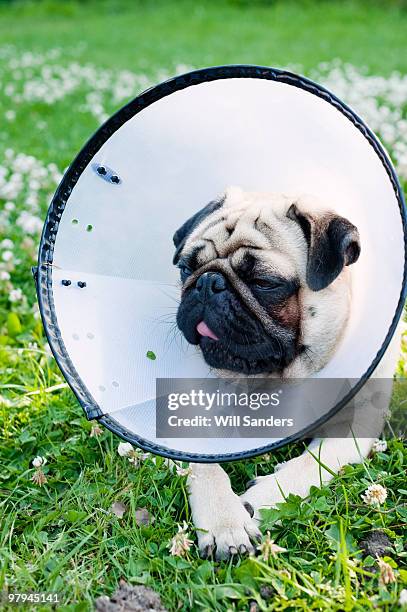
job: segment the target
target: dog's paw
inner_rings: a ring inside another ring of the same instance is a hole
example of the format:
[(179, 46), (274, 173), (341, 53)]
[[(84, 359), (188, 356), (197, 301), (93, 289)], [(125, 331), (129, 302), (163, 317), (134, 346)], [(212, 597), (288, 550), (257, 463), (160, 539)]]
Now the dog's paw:
[(255, 549), (253, 544), (261, 540), (261, 534), (251, 515), (253, 513), (251, 508), (248, 504), (244, 505), (235, 493), (231, 492), (222, 501), (220, 507), (216, 509), (206, 506), (201, 507), (194, 512), (194, 521), (197, 529), (198, 545), (201, 556), (206, 557), (215, 556), (217, 560), (223, 560), (237, 554), (254, 553)]
[(249, 488), (240, 498), (242, 502), (250, 504), (253, 509), (255, 519), (260, 521), (259, 511), (264, 508), (274, 507), (276, 503), (283, 502), (289, 494), (299, 495), (304, 498), (308, 495), (312, 485), (318, 486), (319, 482), (319, 467), (313, 456), (309, 454), (304, 454), (299, 457), (292, 459), (285, 463), (278, 465), (273, 474), (258, 477), (254, 480), (248, 483)]
[(284, 497), (280, 488), (274, 475), (268, 475), (259, 477), (247, 483), (249, 487), (245, 493), (240, 496), (240, 499), (243, 504), (248, 504), (253, 510), (253, 516), (256, 521), (260, 520), (259, 511), (264, 508), (269, 508), (279, 502), (284, 501)]

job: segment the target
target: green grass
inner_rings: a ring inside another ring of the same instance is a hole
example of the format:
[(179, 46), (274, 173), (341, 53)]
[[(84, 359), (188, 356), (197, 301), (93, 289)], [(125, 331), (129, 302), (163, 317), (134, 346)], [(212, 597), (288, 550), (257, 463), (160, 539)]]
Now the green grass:
[[(80, 63), (90, 62), (102, 68), (114, 70), (127, 69), (154, 75), (163, 68), (172, 73), (177, 63), (197, 67), (233, 63), (250, 63), (276, 66), (299, 65), (306, 72), (323, 62), (339, 57), (342, 61), (368, 67), (370, 71), (387, 75), (393, 70), (406, 71), (405, 41), (407, 25), (407, 10), (390, 1), (384, 10), (380, 2), (332, 1), (288, 1), (241, 3), (212, 0), (196, 3), (180, 0), (172, 2), (163, 0), (127, 2), (102, 1), (97, 3), (45, 2), (0, 4), (0, 40), (2, 45), (11, 44), (19, 51), (29, 49), (39, 51), (59, 47)], [(55, 161), (63, 168), (97, 125), (84, 116), (70, 117), (72, 105), (70, 101), (52, 107), (34, 106), (20, 116), (18, 124), (11, 134), (12, 142), (43, 160)], [(40, 135), (32, 128), (33, 119), (41, 116), (49, 120), (51, 129)], [(8, 141), (9, 133), (0, 134), (0, 146)]]
[[(407, 554), (403, 551), (403, 526), (406, 522), (405, 481), (406, 450), (400, 442), (392, 442), (389, 452), (378, 454), (363, 465), (346, 468), (330, 487), (314, 490), (311, 499), (303, 501), (293, 495), (276, 509), (265, 513), (264, 530), (270, 529), (274, 540), (289, 550), (268, 563), (252, 558), (228, 564), (199, 560), (194, 548), (185, 559), (169, 557), (167, 543), (175, 533), (177, 523), (190, 519), (186, 496), (185, 478), (172, 475), (162, 459), (155, 464), (149, 458), (136, 467), (117, 455), (117, 439), (107, 432), (96, 438), (89, 438), (90, 426), (66, 390), (36, 396), (28, 410), (3, 408), (1, 417), (7, 426), (2, 455), (1, 491), (3, 498), (0, 543), (3, 577), (7, 577), (10, 591), (57, 591), (64, 604), (75, 601), (82, 603), (58, 609), (87, 610), (94, 595), (113, 592), (122, 576), (133, 584), (147, 584), (160, 592), (169, 609), (189, 609), (193, 603), (195, 609), (248, 609), (251, 600), (271, 609), (371, 610), (374, 601), (384, 609), (396, 609), (397, 593), (407, 573), (400, 572), (398, 585), (379, 586), (375, 560), (367, 557), (362, 565), (358, 544), (366, 532), (374, 528), (385, 529), (394, 545), (389, 554), (400, 570)], [(278, 452), (271, 460), (262, 459), (230, 465), (228, 469), (236, 489), (242, 491), (247, 480), (255, 475), (269, 472), (276, 462), (298, 452), (298, 447)], [(31, 386), (30, 370), (39, 374), (45, 385), (56, 381), (56, 375), (47, 369), (48, 358), (35, 359), (28, 353), (19, 363), (20, 370), (25, 367), (27, 389)], [(379, 482), (389, 490), (389, 498), (384, 508), (376, 510), (363, 505), (360, 496), (371, 482)], [(49, 458), (44, 470), (49, 481), (41, 489), (29, 481), (33, 473), (29, 462), (37, 453)], [(134, 510), (146, 507), (154, 520), (149, 526), (137, 526)], [(113, 501), (121, 501), (128, 509), (122, 520), (109, 513)], [(271, 588), (272, 598), (264, 600), (259, 593), (264, 586)], [(358, 561), (356, 577), (346, 580), (353, 561)]]
[(98, 3), (45, 2), (17, 3), (13, 11), (6, 4), (1, 13), (1, 39), (3, 43), (11, 42), (25, 48), (36, 47), (44, 49), (60, 45), (70, 46), (81, 41), (87, 43), (86, 58), (100, 65), (138, 70), (149, 68), (157, 69), (178, 62), (201, 66), (225, 63), (254, 63), (270, 65), (301, 64), (307, 69), (338, 56), (359, 65), (367, 64), (372, 70), (387, 72), (391, 69), (404, 70), (406, 61), (405, 48), (406, 10), (395, 2), (347, 1), (266, 1), (262, 2), (213, 0), (194, 3), (183, 0), (172, 2), (161, 0), (128, 2), (103, 0)]
[[(90, 610), (95, 596), (114, 592), (121, 577), (133, 584), (146, 584), (159, 591), (168, 610), (248, 610), (253, 600), (261, 610), (396, 610), (399, 593), (407, 579), (405, 565), (407, 448), (398, 440), (390, 441), (388, 452), (376, 454), (359, 466), (348, 466), (329, 486), (314, 490), (309, 500), (292, 497), (264, 515), (263, 529), (288, 551), (265, 563), (258, 558), (240, 559), (228, 564), (200, 560), (195, 546), (184, 559), (169, 556), (168, 543), (183, 520), (190, 521), (185, 478), (172, 475), (162, 459), (147, 458), (136, 467), (117, 455), (118, 439), (105, 430), (100, 437), (90, 437), (91, 428), (48, 353), (43, 350), (45, 340), (41, 326), (31, 308), (36, 300), (29, 267), (34, 263), (35, 245), (23, 243), (24, 233), (15, 223), (18, 213), (27, 208), (28, 178), (15, 200), (17, 209), (10, 214), (11, 226), (0, 224), (0, 241), (10, 236), (18, 262), (11, 271), (13, 286), (21, 288), (28, 299), (23, 303), (10, 303), (8, 285), (0, 285), (0, 424), (2, 435), (0, 450), (0, 587), (12, 591), (59, 591), (59, 610)], [(398, 2), (198, 2), (64, 2), (0, 3), (0, 48), (11, 45), (6, 59), (19, 58), (24, 51), (42, 53), (59, 46), (62, 55), (48, 64), (91, 63), (114, 80), (115, 71), (128, 69), (157, 81), (161, 70), (171, 75), (179, 63), (196, 67), (224, 63), (295, 64), (307, 72), (322, 62), (338, 58), (387, 77), (395, 69), (407, 74), (406, 52), (407, 13)], [(7, 148), (34, 156), (44, 164), (55, 163), (62, 171), (99, 123), (88, 109), (81, 109), (88, 93), (96, 90), (83, 81), (72, 94), (52, 104), (40, 99), (16, 104), (16, 120), (3, 122), (0, 134), (0, 168)], [(358, 546), (365, 533), (376, 528), (385, 530), (393, 544), (389, 554), (398, 582), (381, 586), (374, 558), (363, 559)], [(304, 446), (298, 443), (265, 458), (227, 465), (235, 491), (242, 492), (248, 479), (271, 472), (276, 463), (299, 454)], [(4, 86), (34, 79), (42, 67), (23, 70), (20, 80), (13, 70), (0, 66), (0, 114), (14, 108), (13, 98), (4, 94)], [(379, 510), (362, 504), (361, 493), (374, 481), (388, 489), (388, 500)], [(45, 455), (47, 483), (41, 488), (33, 483), (32, 458)], [(41, 184), (38, 215), (44, 216), (49, 194), (56, 185), (47, 177)], [(124, 102), (114, 102), (110, 85), (103, 92), (104, 109), (109, 113)], [(145, 507), (155, 520), (149, 525), (137, 525), (135, 510)], [(128, 510), (121, 519), (109, 511), (114, 501), (124, 502)], [(398, 408), (406, 400), (399, 385), (394, 400)], [(0, 215), (6, 201), (0, 197)]]

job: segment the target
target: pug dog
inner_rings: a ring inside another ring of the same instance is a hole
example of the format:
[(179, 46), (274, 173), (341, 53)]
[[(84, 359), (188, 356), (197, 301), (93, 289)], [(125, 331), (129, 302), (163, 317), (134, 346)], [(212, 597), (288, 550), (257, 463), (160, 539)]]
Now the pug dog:
[[(199, 347), (206, 362), (220, 376), (304, 378), (316, 373), (326, 365), (341, 342), (352, 305), (351, 266), (357, 263), (361, 248), (358, 231), (351, 221), (342, 217), (310, 196), (293, 197), (281, 194), (246, 192), (239, 188), (229, 188), (223, 196), (207, 205), (179, 228), (174, 235), (175, 253), (173, 263), (179, 268), (182, 286), (181, 299), (177, 313), (177, 326), (188, 342)], [(362, 461), (370, 452), (374, 439), (349, 437), (339, 440), (334, 438), (314, 439), (304, 454), (285, 463), (273, 474), (257, 478), (240, 498), (233, 492), (227, 473), (218, 464), (191, 464), (191, 474), (188, 481), (190, 503), (201, 555), (223, 559), (238, 553), (253, 553), (255, 541), (261, 536), (258, 527), (260, 509), (282, 501), (291, 493), (306, 497), (312, 487), (326, 483), (343, 465)], [(375, 375), (391, 379), (397, 358), (400, 335), (396, 333)]]

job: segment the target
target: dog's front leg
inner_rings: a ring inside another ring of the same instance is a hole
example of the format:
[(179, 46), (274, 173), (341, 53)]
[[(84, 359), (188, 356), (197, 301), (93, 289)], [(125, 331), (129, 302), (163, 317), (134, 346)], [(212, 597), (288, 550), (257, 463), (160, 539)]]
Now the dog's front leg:
[(249, 512), (240, 499), (232, 490), (229, 478), (225, 471), (217, 464), (191, 464), (192, 469), (188, 481), (190, 504), (194, 523), (197, 530), (198, 544), (201, 555), (206, 557), (210, 556), (216, 551), (216, 559), (224, 559), (236, 553), (254, 552), (252, 540), (259, 539), (260, 533)]
[(307, 497), (312, 486), (318, 487), (328, 482), (343, 466), (353, 463), (360, 463), (369, 453), (374, 442), (374, 438), (344, 439), (330, 438), (321, 440), (315, 438), (304, 453), (282, 465), (274, 474), (257, 478), (254, 483), (240, 498), (244, 504), (248, 502), (255, 511), (255, 517), (259, 518), (259, 509), (270, 507), (281, 501), (291, 493), (303, 497)]
[[(366, 437), (354, 438), (350, 436), (346, 438), (335, 437), (313, 440), (309, 447), (302, 455), (287, 462), (272, 475), (257, 478), (253, 486), (246, 491), (241, 497), (242, 502), (248, 502), (254, 510), (257, 519), (261, 508), (273, 506), (275, 503), (283, 501), (285, 497), (291, 493), (304, 497), (308, 496), (311, 486), (319, 486), (329, 481), (345, 464), (360, 463), (368, 456), (375, 438), (381, 432), (387, 408), (390, 403), (392, 387), (391, 381), (399, 351), (402, 327), (401, 323), (382, 361), (371, 379), (355, 398), (355, 419), (352, 425), (357, 432), (365, 432)], [(381, 393), (381, 400), (377, 403), (374, 399), (375, 393)], [(343, 423), (349, 423), (348, 419)]]

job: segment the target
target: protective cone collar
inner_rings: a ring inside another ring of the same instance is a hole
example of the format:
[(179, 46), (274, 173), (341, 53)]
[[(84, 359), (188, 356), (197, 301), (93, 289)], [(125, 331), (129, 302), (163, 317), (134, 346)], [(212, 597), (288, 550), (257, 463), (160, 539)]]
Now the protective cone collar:
[[(353, 111), (327, 90), (304, 77), (282, 70), (255, 66), (222, 66), (190, 72), (149, 89), (117, 112), (92, 136), (66, 172), (50, 205), (40, 244), (37, 277), (39, 305), (49, 343), (60, 369), (87, 414), (141, 449), (177, 459), (208, 462), (246, 458), (275, 449), (313, 429), (346, 404), (369, 378), (386, 350), (402, 312), (406, 294), (406, 213), (402, 192), (391, 162), (377, 138)], [(231, 185), (237, 185), (248, 191), (301, 192), (314, 194), (358, 227), (363, 249), (355, 269), (352, 313), (344, 339), (330, 362), (316, 377), (337, 379), (350, 378), (355, 381), (344, 397), (327, 398), (325, 412), (293, 435), (281, 438), (189, 438), (157, 439), (155, 425), (156, 378), (207, 378), (209, 370), (196, 348), (169, 336), (169, 320), (174, 321), (179, 292), (178, 271), (172, 266), (174, 231), (193, 214)]]

